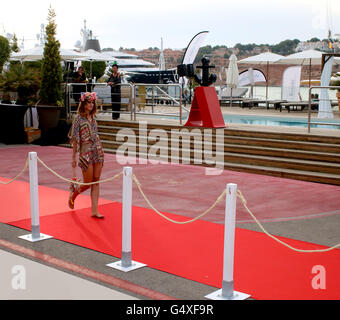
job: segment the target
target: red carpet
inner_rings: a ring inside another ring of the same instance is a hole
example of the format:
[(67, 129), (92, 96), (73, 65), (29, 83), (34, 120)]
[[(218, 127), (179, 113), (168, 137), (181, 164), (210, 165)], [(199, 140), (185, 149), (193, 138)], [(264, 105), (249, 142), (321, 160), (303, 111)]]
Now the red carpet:
[[(235, 290), (250, 294), (254, 299), (340, 299), (340, 249), (325, 253), (297, 253), (279, 244), (261, 233), (237, 228), (235, 246)], [(134, 260), (145, 263), (150, 267), (219, 288), (222, 282), (223, 240), (224, 226), (204, 221), (199, 221), (185, 225), (178, 225), (168, 222), (150, 210), (138, 207), (133, 207), (132, 246), (132, 256)], [(105, 219), (101, 220), (90, 218), (90, 209), (80, 209), (75, 211), (50, 215), (41, 218), (41, 232), (51, 235), (58, 239), (108, 254), (117, 257), (121, 257), (121, 203), (116, 203), (100, 205), (100, 212), (105, 215)], [(312, 268), (316, 265), (322, 265), (326, 270), (326, 289), (315, 290), (312, 286), (312, 280), (316, 275), (312, 273)], [(326, 247), (313, 244), (279, 237), (291, 245), (303, 249), (318, 249)], [(30, 230), (30, 219), (11, 222), (11, 225)], [(169, 214), (167, 215), (177, 220), (185, 220), (188, 218)]]
[[(28, 182), (15, 181), (13, 183), (6, 185), (0, 184), (1, 203), (0, 216), (0, 222), (6, 223), (31, 217), (30, 209), (30, 191)], [(69, 191), (61, 190), (44, 186), (39, 186), (39, 211), (40, 217), (47, 215), (68, 211), (69, 210), (67, 202), (69, 195)], [(90, 196), (81, 194), (77, 199), (77, 208), (86, 208), (91, 206), (91, 201)], [(100, 199), (98, 203), (103, 204), (109, 203), (111, 201)], [(10, 180), (5, 178), (4, 178), (0, 178), (4, 183)]]

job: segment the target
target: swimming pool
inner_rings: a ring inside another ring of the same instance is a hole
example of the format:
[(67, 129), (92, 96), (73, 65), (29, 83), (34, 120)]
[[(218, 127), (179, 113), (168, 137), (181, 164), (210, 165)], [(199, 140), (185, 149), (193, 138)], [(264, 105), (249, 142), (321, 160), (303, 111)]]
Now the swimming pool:
[[(307, 114), (306, 118), (296, 117), (267, 116), (263, 115), (249, 115), (227, 114), (223, 114), (223, 117), (226, 124), (230, 123), (241, 124), (257, 125), (270, 126), (284, 126), (293, 127), (308, 128)], [(332, 125), (325, 125), (311, 124), (311, 128), (335, 129), (339, 130), (340, 126)], [(340, 125), (340, 120), (330, 119), (312, 119), (313, 122), (326, 123), (332, 123)], [(168, 115), (166, 116), (161, 116), (161, 119), (166, 120), (170, 119), (172, 120), (179, 119), (178, 116), (172, 116)], [(161, 115), (144, 115), (141, 113), (137, 116), (146, 117), (158, 117)], [(183, 124), (187, 121), (188, 117), (186, 114), (182, 118)]]
[[(243, 115), (225, 114), (223, 115), (225, 123), (248, 124), (270, 126), (280, 126), (299, 127), (303, 127), (308, 128), (308, 120), (303, 118), (281, 117), (277, 117), (248, 115)], [(337, 129), (340, 129), (340, 126), (330, 125), (325, 125), (311, 124), (311, 128)], [(340, 120), (328, 119), (313, 119), (312, 122), (329, 123), (340, 124)]]

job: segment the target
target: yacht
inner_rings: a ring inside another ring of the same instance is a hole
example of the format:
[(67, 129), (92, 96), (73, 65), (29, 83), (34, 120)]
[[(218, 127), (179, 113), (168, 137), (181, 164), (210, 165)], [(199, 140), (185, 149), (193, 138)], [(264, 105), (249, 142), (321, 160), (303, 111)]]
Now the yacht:
[[(163, 48), (163, 39), (161, 39), (161, 49), (158, 68), (154, 63), (149, 62), (139, 58), (138, 55), (130, 54), (119, 51), (105, 51), (105, 53), (111, 56), (113, 60), (107, 66), (105, 73), (105, 75), (109, 74), (113, 64), (117, 63), (120, 71), (124, 76), (125, 81), (132, 83), (161, 84), (178, 83), (177, 68), (170, 69), (166, 69)], [(84, 20), (84, 27), (81, 29), (82, 43), (78, 40), (75, 46), (81, 51), (87, 50), (90, 48), (101, 52), (98, 39), (92, 39), (92, 31), (87, 29), (86, 24), (86, 20)]]
[[(161, 39), (161, 48), (158, 67), (155, 67), (154, 63), (149, 62), (141, 59), (136, 55), (126, 53), (117, 51), (106, 51), (106, 53), (111, 55), (119, 66), (120, 71), (122, 71), (125, 76), (125, 80), (132, 83), (161, 84), (174, 83), (178, 82), (177, 72), (177, 68), (170, 69), (166, 69), (164, 56), (163, 49), (163, 42)], [(110, 69), (114, 62), (109, 63), (109, 67)]]

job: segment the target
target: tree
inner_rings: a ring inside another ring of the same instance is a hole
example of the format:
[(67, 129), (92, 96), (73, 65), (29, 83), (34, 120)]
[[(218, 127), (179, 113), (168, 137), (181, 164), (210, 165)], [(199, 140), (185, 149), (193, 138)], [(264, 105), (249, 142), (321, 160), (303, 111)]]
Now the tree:
[(11, 51), (14, 52), (19, 52), (20, 50), (18, 46), (18, 40), (16, 36), (16, 34), (14, 34), (11, 45)]
[(6, 62), (9, 59), (11, 50), (9, 42), (7, 38), (0, 36), (0, 73), (2, 72), (3, 66)]
[[(14, 34), (10, 44), (11, 52), (12, 52), (16, 53), (20, 51), (19, 47), (18, 46), (18, 40), (15, 34)], [(20, 61), (10, 61), (10, 69), (11, 69), (13, 65), (21, 64), (20, 63)]]
[(41, 78), (40, 97), (40, 101), (42, 104), (57, 105), (61, 106), (63, 104), (62, 97), (62, 72), (60, 52), (60, 44), (58, 40), (56, 40), (56, 27), (55, 18), (56, 16), (54, 11), (50, 6), (48, 14), (48, 23), (46, 27), (47, 42), (45, 44), (44, 51), (44, 55), (42, 61)]
[(212, 45), (208, 45), (204, 46), (199, 49), (195, 59), (194, 63), (199, 63), (204, 56), (209, 55), (211, 54), (213, 50), (211, 46)]
[(92, 78), (95, 77), (98, 79), (102, 77), (104, 75), (106, 67), (106, 63), (103, 61), (96, 61), (92, 62), (92, 66), (91, 67), (91, 62), (87, 61), (83, 61), (82, 64), (83, 68), (84, 67), (87, 78), (90, 78), (91, 76), (91, 68), (92, 70)]
[(285, 40), (271, 47), (273, 53), (275, 53), (283, 55), (288, 55), (294, 53), (294, 50), (299, 42), (301, 42), (297, 39), (293, 39), (295, 40)]

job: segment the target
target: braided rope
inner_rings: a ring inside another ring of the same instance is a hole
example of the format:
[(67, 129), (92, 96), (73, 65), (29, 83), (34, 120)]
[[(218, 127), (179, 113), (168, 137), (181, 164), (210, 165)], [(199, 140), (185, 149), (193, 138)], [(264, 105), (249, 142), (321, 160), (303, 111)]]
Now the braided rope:
[(330, 251), (338, 247), (340, 247), (340, 243), (329, 248), (324, 249), (310, 250), (306, 250), (300, 249), (293, 247), (286, 243), (282, 241), (265, 230), (265, 229), (255, 216), (247, 206), (247, 202), (245, 198), (240, 190), (237, 190), (237, 195), (240, 199), (243, 205), (247, 211), (251, 216), (263, 232), (268, 236), (283, 245), (294, 251), (305, 253), (309, 253), (324, 252)]
[[(112, 181), (120, 177), (123, 173), (122, 171), (114, 176), (113, 177), (98, 181), (88, 183), (80, 182), (76, 182), (77, 185), (92, 185)], [(38, 156), (37, 159), (47, 170), (48, 170), (59, 178), (66, 182), (68, 182), (74, 184), (75, 182), (76, 181), (66, 178), (65, 178), (60, 175), (52, 169), (47, 166)]]
[[(268, 232), (258, 220), (255, 216), (247, 206), (247, 202), (241, 191), (238, 188), (237, 194), (246, 210), (250, 215), (262, 231), (268, 236), (279, 243), (294, 251), (305, 253), (327, 252), (340, 247), (340, 243), (331, 247), (325, 249), (309, 250), (305, 250), (294, 247), (284, 242)], [(197, 217), (187, 221), (177, 221), (170, 218), (166, 216), (156, 209), (152, 204), (143, 191), (140, 183), (135, 175), (133, 173), (132, 177), (138, 188), (141, 194), (149, 206), (159, 215), (170, 222), (177, 224), (186, 224), (191, 223), (201, 218), (207, 214), (224, 198), (226, 194), (226, 190), (224, 190), (214, 203), (210, 207)], [(42, 164), (45, 168), (62, 180), (70, 183), (74, 183), (74, 180), (68, 179), (63, 177), (56, 172), (52, 169), (47, 166), (38, 156), (37, 158), (38, 162)], [(88, 183), (77, 182), (77, 184), (82, 185), (90, 185), (112, 181), (120, 177), (124, 173), (121, 172), (112, 177), (99, 181)], [(6, 182), (0, 181), (0, 184), (7, 185), (17, 180), (27, 170), (28, 166), (28, 157), (25, 162), (24, 168), (20, 171), (18, 175), (9, 181)]]
[(224, 190), (211, 207), (195, 218), (192, 219), (187, 221), (177, 221), (170, 218), (166, 216), (157, 210), (152, 204), (147, 197), (143, 191), (140, 183), (135, 175), (133, 173), (133, 179), (143, 197), (150, 207), (152, 209), (158, 214), (162, 217), (170, 222), (177, 224), (186, 224), (191, 223), (201, 218), (205, 215), (209, 213), (224, 197), (226, 193), (226, 190)]
[(0, 181), (1, 184), (6, 185), (7, 185), (15, 181), (27, 170), (28, 166), (28, 159), (27, 157), (24, 167), (16, 177), (7, 182)]

